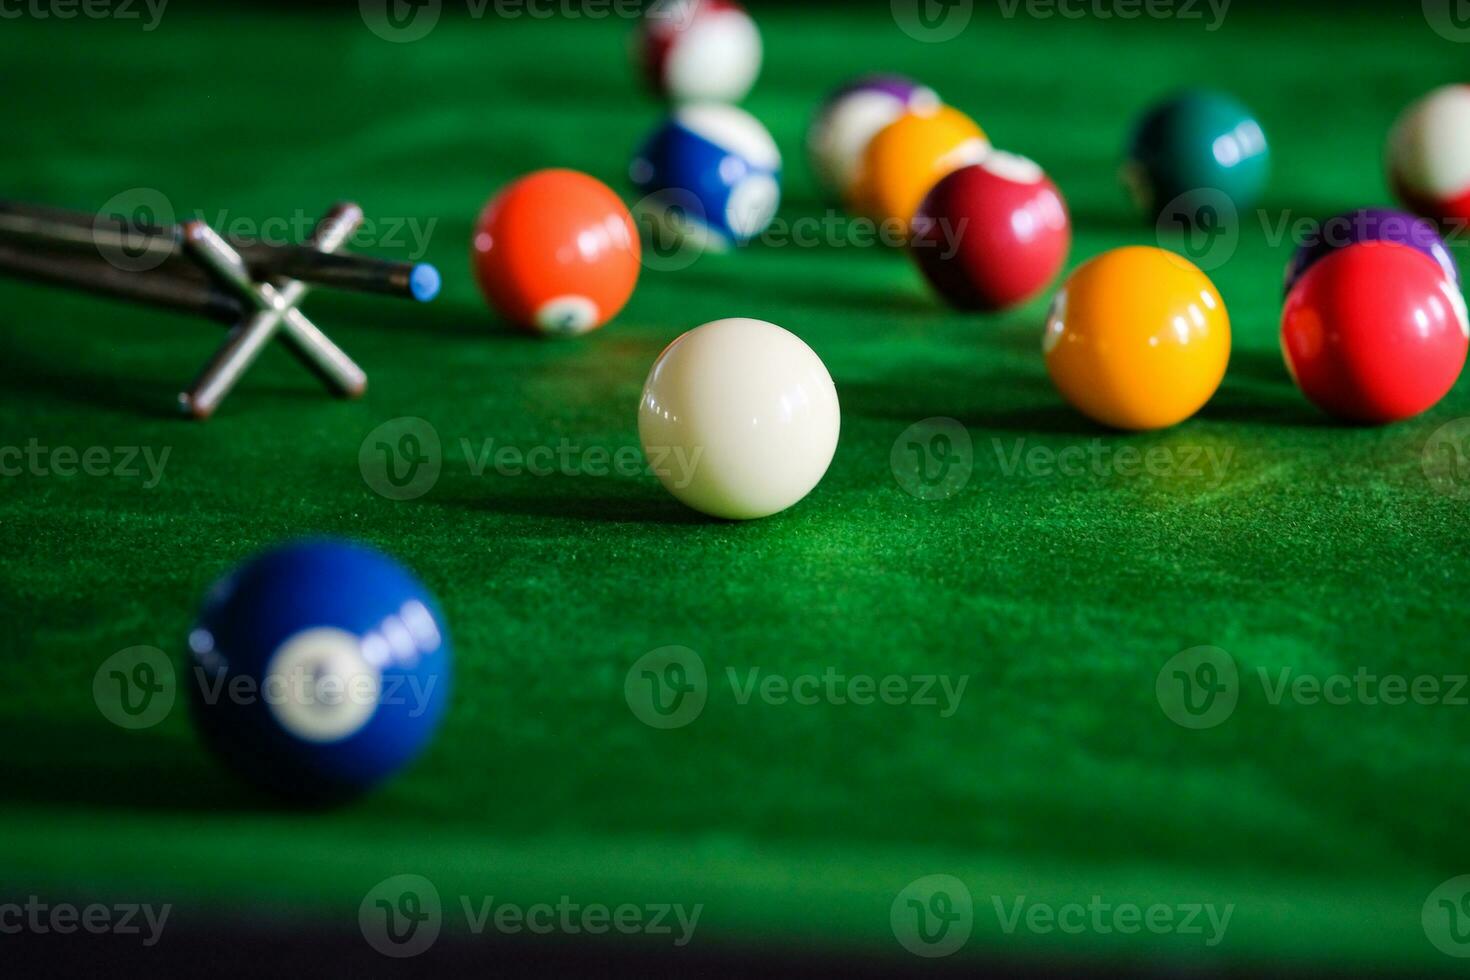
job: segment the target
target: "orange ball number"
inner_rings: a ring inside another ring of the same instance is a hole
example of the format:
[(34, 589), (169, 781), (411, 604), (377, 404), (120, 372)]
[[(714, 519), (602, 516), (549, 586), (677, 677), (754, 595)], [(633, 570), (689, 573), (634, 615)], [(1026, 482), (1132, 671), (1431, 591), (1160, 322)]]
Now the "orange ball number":
[(472, 260), (478, 282), (490, 305), (509, 321), (532, 332), (560, 335), (583, 334), (604, 325), (621, 311), (633, 292), (640, 270), (641, 247), (634, 220), (617, 194), (597, 179), (576, 171), (559, 169), (535, 172), (507, 186), (486, 205), (476, 224), (472, 245)]
[(1230, 323), (1223, 301), (1209, 277), (1184, 258), (1158, 248), (1137, 246), (1115, 249), (1085, 263), (1072, 273), (1053, 302), (1042, 343), (1051, 379), (1068, 402), (1095, 421), (1120, 429), (1145, 430), (1167, 427), (1191, 417), (1212, 397), (1223, 379), (1230, 354)]

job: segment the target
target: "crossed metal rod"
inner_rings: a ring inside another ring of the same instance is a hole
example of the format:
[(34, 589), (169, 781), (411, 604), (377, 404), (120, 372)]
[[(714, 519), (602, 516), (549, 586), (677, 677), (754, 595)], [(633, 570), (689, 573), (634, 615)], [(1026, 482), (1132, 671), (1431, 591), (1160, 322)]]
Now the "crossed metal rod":
[[(337, 254), (365, 220), (361, 207), (351, 203), (339, 203), (318, 221), (307, 241), (300, 246), (274, 246), (252, 243), (232, 244), (200, 219), (177, 226), (134, 225), (82, 213), (0, 201), (0, 275), (64, 286), (141, 303), (193, 312), (231, 325), (225, 341), (178, 400), (181, 410), (198, 419), (209, 418), (272, 339), (280, 335), (292, 353), (336, 395), (352, 398), (362, 395), (368, 382), (364, 371), (299, 309), (314, 283), (430, 301), (438, 293), (439, 275), (432, 266)], [(126, 268), (141, 261), (143, 268)]]
[[(297, 308), (311, 288), (299, 279), (279, 278), (271, 282), (255, 282), (242, 256), (202, 220), (187, 222), (182, 229), (187, 249), (226, 287), (232, 289), (254, 313), (234, 327), (191, 387), (179, 395), (180, 408), (198, 419), (208, 418), (278, 331), (299, 360), (321, 378), (336, 395), (357, 398), (366, 390), (367, 377), (360, 367)], [(332, 253), (351, 237), (363, 220), (363, 211), (354, 204), (338, 204), (319, 221), (308, 243), (323, 252)]]

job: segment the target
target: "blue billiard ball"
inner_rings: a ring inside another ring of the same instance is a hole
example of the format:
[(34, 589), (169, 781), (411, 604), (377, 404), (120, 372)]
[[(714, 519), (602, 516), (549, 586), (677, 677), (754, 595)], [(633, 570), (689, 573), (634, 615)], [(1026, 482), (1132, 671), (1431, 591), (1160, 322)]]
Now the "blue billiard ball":
[(678, 109), (650, 138), (632, 162), (630, 173), (634, 184), (645, 197), (637, 210), (660, 227), (719, 252), (750, 240), (769, 227), (779, 205), (781, 158), (773, 138), (757, 119), (740, 109), (729, 105), (699, 104)]
[(195, 722), (207, 744), (247, 781), (287, 799), (305, 802), (330, 801), (358, 794), (407, 765), (430, 741), (445, 711), (451, 677), (451, 654), (442, 618), (426, 590), (395, 561), (369, 548), (343, 542), (311, 541), (282, 547), (251, 560), (212, 587), (190, 638), (189, 688)]
[(1236, 209), (1250, 208), (1260, 198), (1269, 177), (1269, 148), (1261, 125), (1246, 107), (1227, 94), (1194, 89), (1175, 96), (1151, 108), (1135, 128), (1124, 168), (1124, 179), (1140, 208), (1155, 218), (1165, 211), (1189, 214), (1215, 206), (1223, 198)]

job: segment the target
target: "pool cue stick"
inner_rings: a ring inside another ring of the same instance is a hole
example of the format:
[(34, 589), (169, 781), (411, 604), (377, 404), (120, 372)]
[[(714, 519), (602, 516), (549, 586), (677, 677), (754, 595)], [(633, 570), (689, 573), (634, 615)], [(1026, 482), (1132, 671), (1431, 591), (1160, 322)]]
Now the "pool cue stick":
[(117, 250), (140, 263), (144, 258), (158, 264), (182, 253), (182, 241), (175, 229), (163, 226), (128, 223), (118, 218), (10, 201), (0, 201), (0, 235), (9, 240), (37, 245), (100, 252), (105, 258), (107, 249)]
[[(120, 219), (99, 218), (80, 212), (0, 201), (0, 241), (6, 231), (32, 243), (73, 248), (94, 255), (106, 256), (105, 248), (122, 249), (130, 258), (148, 256), (160, 263), (160, 267), (188, 269), (179, 276), (207, 275), (189, 254), (173, 243), (183, 243), (182, 229), (146, 225), (128, 229)], [(366, 388), (366, 376), (360, 367), (305, 316), (298, 312), (285, 319), (283, 334), (293, 355), (335, 393), (347, 397), (359, 397)], [(189, 389), (179, 395), (180, 407), (200, 419), (208, 416), (238, 380), (238, 376), (255, 359), (253, 352), (237, 365), (233, 363), (242, 334), (236, 330), (206, 366)], [(353, 217), (341, 241), (349, 237), (363, 219), (360, 208), (344, 203), (333, 210)], [(256, 301), (247, 297), (241, 308), (246, 311), (255, 309)], [(236, 283), (235, 294), (242, 294)]]
[[(328, 255), (319, 249), (304, 245), (277, 245), (226, 239), (244, 258), (256, 281), (282, 277), (338, 289), (381, 294), (427, 302), (438, 294), (440, 277), (434, 266), (426, 263), (401, 262), (355, 255)], [(43, 246), (125, 253), (130, 259), (160, 263), (182, 256), (186, 247), (179, 226), (131, 225), (122, 219), (0, 200), (0, 239), (32, 243)]]
[(428, 302), (437, 296), (440, 286), (440, 277), (436, 267), (426, 263), (399, 262), (355, 255), (325, 253), (317, 249), (298, 246), (276, 247), (256, 244), (237, 247), (256, 279), (280, 278), (297, 279), (314, 285), (353, 291), (382, 294)]
[(100, 256), (88, 256), (65, 253), (39, 253), (0, 242), (0, 275), (15, 279), (68, 288), (145, 305), (201, 315), (225, 324), (236, 324), (245, 314), (245, 306), (239, 299), (204, 280), (181, 278), (161, 272), (126, 272), (111, 265)]
[[(183, 237), (192, 254), (257, 307), (257, 312), (233, 331), (193, 385), (179, 396), (181, 408), (198, 419), (208, 418), (279, 329), (285, 326), (287, 336), (310, 337), (311, 343), (305, 347), (315, 356), (330, 355), (333, 375), (347, 377), (350, 383), (338, 391), (348, 397), (357, 397), (366, 389), (366, 375), (295, 307), (311, 288), (299, 280), (279, 279), (272, 283), (255, 283), (241, 256), (203, 221), (192, 221), (181, 227)], [(350, 203), (335, 206), (318, 224), (312, 235), (312, 245), (324, 251), (333, 251), (349, 238), (364, 218), (361, 209)]]

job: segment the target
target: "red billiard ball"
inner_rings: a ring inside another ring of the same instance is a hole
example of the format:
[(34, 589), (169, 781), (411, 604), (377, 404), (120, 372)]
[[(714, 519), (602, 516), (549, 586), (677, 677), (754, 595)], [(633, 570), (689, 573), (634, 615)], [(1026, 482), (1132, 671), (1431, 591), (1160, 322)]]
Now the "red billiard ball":
[(560, 335), (582, 334), (604, 325), (622, 309), (633, 292), (640, 271), (641, 245), (631, 214), (615, 192), (591, 176), (576, 171), (555, 169), (535, 172), (512, 183), (487, 203), (476, 224), (472, 245), (472, 258), (477, 279), (489, 303), (509, 321), (531, 332)]
[(1071, 232), (1067, 209), (1059, 189), (1032, 160), (995, 150), (979, 163), (949, 173), (930, 191), (913, 220), (910, 248), (916, 262), (937, 291), (951, 304), (961, 309), (1000, 310), (1023, 302), (1043, 290), (1061, 270), (1070, 248)]
[(1304, 273), (1289, 295), (1282, 314), (1281, 340), (1288, 369), (1305, 396), (1329, 414), (1355, 422), (1382, 424), (1416, 416), (1435, 405), (1449, 392), (1463, 369), (1470, 346), (1470, 325), (1463, 297), (1437, 264), (1407, 245), (1371, 241), (1351, 246), (1323, 258)]

